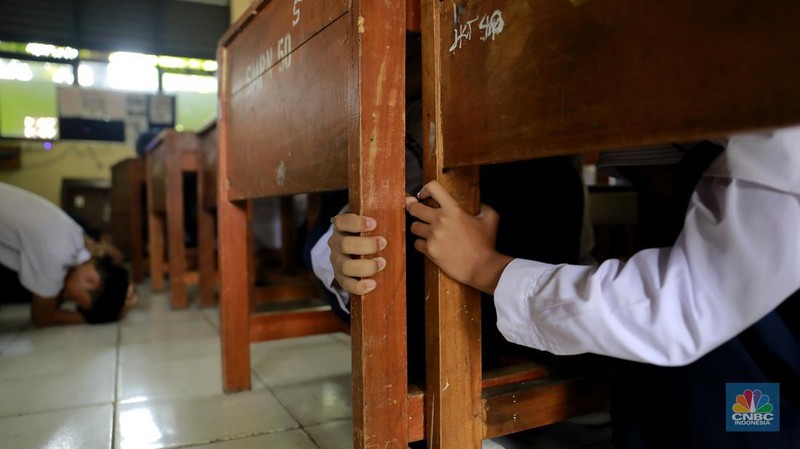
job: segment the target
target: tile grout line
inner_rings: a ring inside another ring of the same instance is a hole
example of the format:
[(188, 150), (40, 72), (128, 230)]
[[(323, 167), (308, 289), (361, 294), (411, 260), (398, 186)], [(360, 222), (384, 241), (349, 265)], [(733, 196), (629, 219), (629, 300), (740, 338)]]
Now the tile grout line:
[(119, 321), (116, 324), (117, 332), (117, 336), (115, 356), (115, 376), (113, 396), (112, 414), (111, 444), (110, 449), (113, 449), (115, 446), (118, 421), (118, 407), (120, 375), (120, 357), (121, 335), (121, 325)]

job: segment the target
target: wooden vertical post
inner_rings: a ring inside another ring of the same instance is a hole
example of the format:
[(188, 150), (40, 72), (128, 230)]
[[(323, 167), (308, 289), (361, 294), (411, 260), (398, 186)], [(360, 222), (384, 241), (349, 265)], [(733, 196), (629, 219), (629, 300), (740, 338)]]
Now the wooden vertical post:
[[(480, 449), (483, 435), (481, 392), (480, 297), (478, 292), (451, 279), (426, 259), (426, 309), (426, 387), (425, 404), (428, 447), (447, 449)], [(423, 126), (428, 136), (423, 143), (425, 179), (440, 181), (468, 212), (476, 213), (479, 205), (478, 172), (477, 166), (444, 172), (442, 127), (441, 116), (441, 74), (440, 59), (444, 37), (440, 28), (441, 4), (438, 0), (425, 0), (422, 5), (423, 50)]]
[[(251, 286), (252, 258), (247, 256), (251, 251), (249, 244), (249, 201), (234, 202), (229, 200), (227, 163), (229, 150), (227, 106), (220, 104), (219, 130), (218, 175), (217, 179), (218, 193), (218, 240), (220, 283), (220, 313), (223, 377), (223, 390), (228, 393), (251, 389), (250, 367), (249, 308)], [(219, 51), (220, 71), (219, 86), (221, 103), (228, 101), (229, 80), (225, 60), (227, 49), (222, 46)]]
[(144, 278), (145, 263), (144, 254), (144, 239), (142, 225), (142, 211), (143, 207), (141, 195), (141, 189), (145, 182), (145, 168), (139, 159), (133, 159), (127, 165), (129, 174), (128, 177), (128, 186), (130, 198), (130, 213), (128, 217), (130, 221), (128, 229), (130, 230), (130, 255), (132, 279), (135, 284), (141, 283)]
[(152, 174), (154, 157), (152, 153), (148, 153), (146, 157), (146, 177), (148, 225), (149, 229), (149, 267), (152, 291), (157, 292), (163, 291), (164, 287), (164, 232), (165, 224), (163, 216), (155, 212), (154, 207), (154, 203), (153, 178)]
[(406, 448), (408, 439), (405, 279), (404, 149), (405, 59), (405, 1), (364, 1), (354, 2), (350, 12), (351, 26), (350, 36), (354, 41), (348, 89), (349, 143), (349, 185), (351, 211), (377, 219), (378, 227), (373, 234), (386, 236), (389, 245), (380, 253), (387, 261), (387, 269), (375, 276), (378, 287), (364, 298), (354, 295), (351, 305), (354, 448)]
[(206, 183), (204, 179), (206, 171), (199, 167), (198, 170), (197, 208), (198, 212), (198, 249), (199, 291), (200, 305), (204, 307), (212, 306), (214, 303), (214, 293), (216, 280), (215, 271), (215, 254), (214, 213), (204, 205), (205, 189)]
[(171, 305), (173, 309), (187, 308), (187, 301), (184, 274), (186, 270), (186, 261), (183, 192), (183, 174), (181, 162), (183, 139), (174, 133), (168, 133), (158, 151), (165, 151), (164, 155), (166, 170), (166, 204), (168, 259), (170, 280)]

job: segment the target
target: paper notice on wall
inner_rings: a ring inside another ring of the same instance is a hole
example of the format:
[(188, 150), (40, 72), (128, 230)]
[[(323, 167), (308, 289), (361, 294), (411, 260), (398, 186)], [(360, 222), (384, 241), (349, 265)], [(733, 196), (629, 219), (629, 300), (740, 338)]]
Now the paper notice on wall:
[(150, 112), (149, 117), (151, 125), (170, 126), (174, 123), (174, 97), (161, 95), (157, 95), (155, 96), (150, 96)]

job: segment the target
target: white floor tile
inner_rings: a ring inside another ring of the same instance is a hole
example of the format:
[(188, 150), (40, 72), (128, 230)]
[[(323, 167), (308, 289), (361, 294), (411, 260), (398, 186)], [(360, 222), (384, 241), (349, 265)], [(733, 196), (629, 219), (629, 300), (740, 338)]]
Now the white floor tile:
[(221, 351), (221, 344), (219, 335), (214, 335), (189, 339), (167, 340), (140, 343), (127, 343), (121, 344), (119, 350), (120, 364), (123, 366), (141, 364), (147, 364), (206, 357), (220, 357)]
[(200, 311), (210, 322), (216, 329), (220, 329), (220, 325), (219, 308), (217, 307), (210, 307), (208, 308), (204, 308)]
[(273, 390), (278, 399), (303, 426), (313, 425), (352, 417), (352, 382), (350, 374), (301, 384), (278, 387)]
[(3, 354), (22, 354), (36, 351), (61, 350), (89, 346), (116, 346), (118, 337), (118, 327), (116, 323), (98, 325), (72, 325), (39, 329), (35, 328), (28, 328), (18, 336), (3, 350)]
[(0, 433), (3, 447), (17, 449), (40, 449), (44, 448), (73, 449), (108, 449), (111, 445), (111, 432), (113, 420), (113, 407), (110, 405), (76, 408), (0, 419)]
[[(303, 385), (312, 382), (338, 378), (344, 376), (349, 376), (351, 369), (351, 360), (350, 349), (326, 336), (318, 336), (314, 339), (304, 338), (262, 343), (251, 350), (251, 362), (253, 368), (267, 385), (273, 388), (277, 388), (282, 386)], [(328, 338), (327, 342), (318, 337), (324, 337)]]
[(148, 326), (121, 326), (120, 333), (122, 344), (155, 342), (164, 341), (182, 341), (208, 337), (218, 336), (217, 331), (199, 314), (195, 312), (192, 315), (193, 319), (189, 321), (154, 321), (152, 325)]
[(0, 355), (0, 381), (17, 378), (27, 378), (33, 376), (56, 374), (70, 374), (85, 373), (90, 374), (101, 369), (114, 370), (116, 366), (117, 349), (113, 346), (90, 346), (68, 348), (59, 350), (48, 350), (28, 352), (17, 354), (12, 353)]
[(0, 384), (0, 416), (8, 416), (96, 404), (110, 404), (114, 402), (115, 367), (109, 366), (86, 372), (76, 372), (69, 374), (53, 374), (10, 379), (3, 380)]
[[(219, 356), (189, 359), (182, 359), (153, 363), (129, 365), (122, 365), (119, 372), (118, 393), (118, 400), (123, 400), (135, 397), (159, 398), (167, 398), (209, 396), (223, 393), (222, 388), (221, 360)], [(253, 390), (264, 387), (255, 376), (252, 380)]]
[(299, 424), (283, 409), (271, 393), (266, 390), (253, 391), (228, 395), (219, 395), (194, 398), (177, 398), (146, 400), (135, 399), (126, 401), (121, 401), (117, 411), (118, 415), (115, 447), (119, 449), (136, 449), (144, 447), (167, 447), (180, 445), (201, 444), (264, 433), (298, 428)]
[(341, 420), (327, 423), (315, 426), (306, 427), (305, 430), (319, 447), (321, 449), (353, 449), (353, 425), (352, 420)]

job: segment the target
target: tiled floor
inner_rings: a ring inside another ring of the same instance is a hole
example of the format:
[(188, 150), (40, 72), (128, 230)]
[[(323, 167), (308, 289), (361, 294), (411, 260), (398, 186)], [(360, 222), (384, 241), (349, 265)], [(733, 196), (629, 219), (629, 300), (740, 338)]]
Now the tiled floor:
[[(253, 391), (226, 395), (222, 393), (217, 309), (171, 311), (165, 294), (148, 295), (148, 287), (141, 286), (139, 306), (121, 323), (97, 326), (75, 326), (45, 329), (30, 328), (27, 305), (5, 305), (0, 308), (0, 446), (6, 448), (122, 449), (190, 447), (216, 449), (274, 448), (279, 449), (351, 449), (350, 340), (344, 333), (252, 344)], [(486, 448), (574, 449), (607, 447), (609, 432), (606, 426), (593, 427), (565, 423), (484, 444)]]

